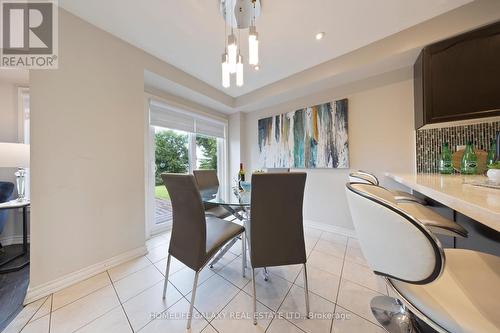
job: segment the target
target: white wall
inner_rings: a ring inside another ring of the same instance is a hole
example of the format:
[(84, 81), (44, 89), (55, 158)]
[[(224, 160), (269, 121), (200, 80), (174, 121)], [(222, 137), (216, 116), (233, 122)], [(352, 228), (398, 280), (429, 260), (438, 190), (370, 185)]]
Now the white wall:
[(31, 191), (32, 213), (30, 283), (27, 297), (29, 301), (61, 288), (70, 282), (75, 282), (105, 269), (108, 263), (128, 253), (139, 253), (145, 250), (145, 142), (147, 135), (144, 83), (144, 71), (148, 70), (173, 80), (182, 80), (205, 85), (177, 69), (59, 8), (59, 70), (31, 70)]
[(229, 186), (233, 186), (233, 180), (238, 178), (240, 163), (244, 163), (244, 168), (248, 167), (246, 164), (244, 152), (245, 152), (245, 113), (238, 112), (229, 116), (228, 130), (229, 156), (229, 160), (228, 164), (229, 168)]
[[(246, 114), (245, 129), (246, 134), (245, 157), (250, 169), (260, 169), (259, 160), (257, 129), (257, 121), (261, 118), (295, 110), (304, 107), (347, 97), (349, 101), (348, 114), (348, 121), (350, 160), (351, 169), (362, 169), (375, 172), (381, 179), (385, 171), (409, 172), (414, 170), (415, 158), (413, 108), (413, 85), (411, 69), (402, 69), (373, 78), (306, 97), (278, 106)], [(334, 227), (353, 229), (345, 198), (344, 185), (348, 180), (349, 169), (308, 169), (307, 174), (306, 190), (304, 202), (304, 219), (310, 221)]]

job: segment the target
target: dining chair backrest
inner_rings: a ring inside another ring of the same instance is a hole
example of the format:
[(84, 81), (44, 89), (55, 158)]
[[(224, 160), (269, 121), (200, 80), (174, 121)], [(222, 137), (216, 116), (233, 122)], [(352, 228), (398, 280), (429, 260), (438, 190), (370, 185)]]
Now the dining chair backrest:
[(203, 266), (206, 260), (206, 222), (204, 208), (197, 184), (193, 175), (164, 173), (161, 176), (171, 198), (173, 219), (171, 236), (170, 240), (169, 253), (187, 266), (196, 271)]
[(440, 276), (444, 267), (445, 256), (440, 244), (434, 235), (420, 222), (401, 209), (394, 203), (376, 195), (379, 187), (370, 184), (354, 183), (347, 183), (346, 188), (348, 203), (357, 237), (360, 243), (363, 254), (372, 270), (377, 274), (391, 278), (415, 284), (428, 284)]
[(250, 237), (250, 254), (252, 267), (264, 267), (306, 263), (303, 224), (303, 200), (306, 177), (306, 173), (261, 173), (252, 175)]
[(267, 173), (286, 173), (290, 172), (290, 168), (269, 168), (265, 171), (267, 171)]
[(376, 185), (379, 185), (379, 181), (377, 177), (374, 175), (370, 173), (360, 170), (352, 172), (349, 175), (349, 181), (354, 183), (356, 182), (360, 183), (364, 183)]
[(216, 170), (194, 170), (193, 173), (194, 176), (199, 189), (202, 190), (212, 189), (220, 187), (219, 186), (219, 182)]

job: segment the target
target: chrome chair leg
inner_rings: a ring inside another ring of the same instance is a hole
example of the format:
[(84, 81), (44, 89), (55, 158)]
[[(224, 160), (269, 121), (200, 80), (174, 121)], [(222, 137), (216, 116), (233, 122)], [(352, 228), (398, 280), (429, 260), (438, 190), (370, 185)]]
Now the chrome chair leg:
[(167, 262), (165, 276), (164, 283), (162, 299), (164, 299), (166, 298), (166, 294), (168, 283), (169, 272), (169, 268), (171, 260), (171, 255), (169, 254), (168, 253)]
[(195, 274), (192, 293), (190, 305), (188, 317), (187, 327), (185, 328), (189, 329), (191, 328), (191, 324), (192, 320), (193, 310), (195, 299), (196, 294), (199, 272), (198, 270)]
[(370, 303), (372, 313), (379, 323), (387, 332), (394, 333), (417, 333), (419, 332), (414, 325), (413, 316), (399, 300), (388, 296), (375, 296)]
[(263, 271), (263, 275), (264, 281), (267, 281), (265, 282), (269, 281), (269, 277), (270, 277), (269, 273), (266, 266), (265, 268), (264, 266)]
[(244, 231), (241, 235), (242, 247), (242, 275), (245, 279), (246, 275), (246, 239), (246, 235)]
[(310, 319), (310, 311), (309, 296), (308, 281), (306, 265), (304, 262), (303, 267), (304, 281), (305, 295), (306, 313), (306, 318), (309, 319)]
[(253, 324), (256, 325), (257, 325), (257, 319), (256, 314), (257, 316), (256, 305), (256, 288), (255, 275), (255, 271), (253, 267), (252, 268), (252, 277), (253, 295)]

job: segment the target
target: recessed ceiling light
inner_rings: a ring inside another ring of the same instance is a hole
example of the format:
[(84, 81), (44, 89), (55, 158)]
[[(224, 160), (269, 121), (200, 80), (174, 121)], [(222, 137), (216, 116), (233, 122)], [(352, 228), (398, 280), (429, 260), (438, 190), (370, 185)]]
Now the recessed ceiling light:
[(323, 39), (324, 35), (325, 37), (325, 32), (320, 32), (316, 34), (315, 37), (316, 40), (320, 40)]
[(255, 65), (254, 68), (254, 70), (259, 71), (260, 70), (260, 66), (259, 65)]

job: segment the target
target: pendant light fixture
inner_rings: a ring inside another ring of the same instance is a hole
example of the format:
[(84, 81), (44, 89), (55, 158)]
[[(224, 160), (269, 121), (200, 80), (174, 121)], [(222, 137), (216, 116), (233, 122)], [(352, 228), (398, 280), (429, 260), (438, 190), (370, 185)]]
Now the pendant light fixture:
[(258, 34), (255, 26), (251, 26), (249, 29), (249, 64), (254, 66), (258, 65), (259, 60), (258, 49), (259, 43), (258, 38)]
[(235, 72), (236, 74), (236, 67), (238, 52), (237, 41), (236, 37), (233, 32), (232, 34), (228, 36), (228, 43), (227, 50), (229, 66), (230, 73), (234, 74)]
[[(225, 21), (225, 49), (221, 61), (221, 79), (223, 88), (229, 88), (231, 84), (231, 74), (235, 74), (236, 86), (241, 87), (244, 83), (244, 71), (243, 58), (240, 45), (241, 39), (241, 30), (248, 29), (248, 36), (249, 54), (248, 56), (249, 64), (257, 70), (259, 63), (259, 41), (256, 26), (256, 18), (260, 16), (261, 4), (261, 0), (218, 0), (221, 13)], [(228, 34), (228, 24), (231, 32)], [(237, 30), (238, 38), (236, 36), (235, 29)]]
[(229, 88), (230, 86), (230, 71), (229, 67), (228, 54), (226, 53), (225, 52), (222, 56), (222, 60), (221, 64), (222, 68), (222, 86), (225, 88)]
[(249, 45), (249, 64), (254, 66), (258, 65), (259, 60), (258, 49), (259, 44), (258, 35), (255, 24), (255, 2), (253, 2), (252, 17), (251, 25), (249, 28), (249, 39), (248, 37)]

